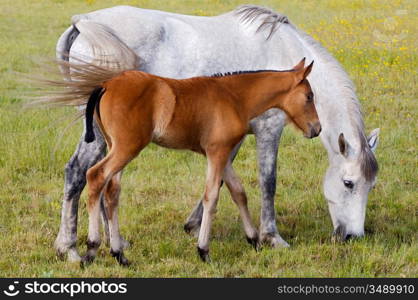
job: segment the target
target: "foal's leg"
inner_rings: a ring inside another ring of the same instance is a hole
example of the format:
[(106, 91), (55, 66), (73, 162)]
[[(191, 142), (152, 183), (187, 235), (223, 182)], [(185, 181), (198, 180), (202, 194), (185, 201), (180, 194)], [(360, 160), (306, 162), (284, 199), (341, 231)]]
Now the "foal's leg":
[(262, 200), (260, 232), (261, 241), (269, 244), (274, 247), (289, 247), (288, 243), (282, 239), (278, 232), (276, 224), (274, 204), (274, 200), (276, 189), (276, 168), (278, 148), (279, 142), (285, 122), (285, 117), (284, 113), (277, 113), (277, 110), (270, 110), (270, 111), (251, 122), (251, 127), (255, 135), (256, 139), (258, 157), (259, 171), (259, 178), (262, 195)]
[(114, 175), (104, 168), (113, 155), (113, 153), (109, 153), (104, 159), (88, 170), (87, 174), (88, 192), (88, 201), (87, 205), (89, 217), (87, 248), (87, 254), (82, 258), (82, 262), (86, 262), (89, 263), (93, 261), (96, 255), (101, 242), (100, 233), (100, 198), (109, 178), (110, 178)]
[[(120, 148), (116, 144), (104, 159), (88, 170), (87, 175), (87, 182), (89, 190), (88, 197), (89, 229), (87, 243), (87, 254), (82, 258), (82, 262), (89, 263), (93, 261), (96, 255), (101, 242), (100, 235), (100, 198), (106, 186), (116, 174), (122, 170), (131, 159), (135, 157), (139, 150), (133, 149), (129, 150), (124, 148)], [(120, 250), (121, 259), (123, 256), (122, 249), (118, 249)], [(112, 230), (114, 230), (114, 225), (110, 231), (112, 237)], [(111, 247), (112, 245), (112, 239), (111, 240)]]
[[(186, 233), (194, 234), (197, 236), (199, 232), (203, 214), (203, 202), (205, 195), (204, 193), (189, 216), (184, 226), (184, 229)], [(230, 159), (231, 163), (235, 158), (241, 146), (244, 141), (245, 137), (234, 147), (234, 148), (230, 155)]]
[(197, 250), (202, 260), (208, 262), (209, 260), (209, 242), (211, 225), (216, 211), (216, 207), (219, 195), (220, 186), (223, 174), (228, 158), (229, 154), (233, 147), (229, 149), (216, 149), (216, 151), (207, 152), (208, 165), (206, 181), (205, 196), (203, 202), (203, 214), (201, 226), (199, 233)]
[(68, 252), (68, 259), (71, 261), (78, 261), (81, 259), (76, 249), (77, 233), (77, 224), (79, 197), (86, 183), (86, 171), (104, 157), (106, 144), (96, 124), (94, 122), (94, 131), (96, 138), (93, 143), (84, 143), (84, 132), (81, 138), (77, 148), (70, 160), (65, 167), (65, 176), (64, 197), (62, 203), (61, 222), (59, 232), (55, 242), (55, 246), (57, 253), (61, 256)]
[(239, 179), (235, 173), (231, 163), (228, 163), (225, 169), (223, 178), (229, 190), (233, 200), (237, 205), (239, 209), (245, 232), (246, 233), (247, 241), (257, 249), (259, 244), (259, 240), (258, 233), (251, 220), (251, 219), (247, 204), (247, 197), (244, 189)]
[(119, 231), (118, 212), (118, 208), (120, 189), (120, 183), (122, 171), (113, 176), (106, 188), (105, 196), (106, 202), (106, 214), (108, 219), (110, 238), (110, 252), (112, 256), (116, 258), (120, 265), (128, 265), (129, 263), (127, 259), (123, 256), (124, 241), (121, 236)]

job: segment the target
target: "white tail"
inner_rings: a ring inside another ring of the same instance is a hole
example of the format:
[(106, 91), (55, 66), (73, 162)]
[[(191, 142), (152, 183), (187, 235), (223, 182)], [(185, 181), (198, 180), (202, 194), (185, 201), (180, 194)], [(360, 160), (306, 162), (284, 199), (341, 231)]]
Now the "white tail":
[[(82, 106), (86, 104), (93, 90), (121, 72), (139, 68), (140, 60), (133, 50), (128, 47), (125, 43), (114, 34), (110, 28), (100, 24), (86, 20), (80, 20), (74, 25), (85, 39), (89, 41), (88, 46), (92, 48), (93, 57), (83, 57), (75, 53), (61, 53), (55, 63), (59, 68), (60, 72), (53, 68), (44, 65), (40, 73), (47, 73), (47, 78), (37, 77), (32, 79), (42, 86), (44, 91), (42, 96), (38, 97), (31, 104)], [(58, 75), (58, 79), (53, 79), (54, 75)]]
[(87, 20), (80, 20), (74, 25), (85, 39), (88, 43), (92, 50), (93, 57), (81, 57), (75, 53), (69, 53), (70, 58), (74, 56), (78, 59), (91, 62), (98, 65), (108, 68), (121, 70), (120, 71), (139, 68), (139, 58), (134, 51), (130, 48), (108, 27), (104, 25)]

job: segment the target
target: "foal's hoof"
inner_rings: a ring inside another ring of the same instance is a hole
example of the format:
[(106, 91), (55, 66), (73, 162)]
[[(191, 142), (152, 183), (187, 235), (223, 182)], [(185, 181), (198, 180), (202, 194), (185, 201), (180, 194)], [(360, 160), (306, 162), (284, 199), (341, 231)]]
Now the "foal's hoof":
[(257, 236), (253, 238), (246, 237), (248, 243), (253, 246), (256, 251), (258, 251), (260, 248), (260, 242), (258, 236)]
[(210, 261), (209, 250), (205, 250), (198, 247), (197, 246), (197, 250), (200, 257), (203, 262), (210, 263), (211, 259)]
[(129, 266), (130, 264), (130, 263), (126, 257), (124, 256), (123, 252), (119, 251), (115, 251), (111, 250), (110, 253), (117, 261), (121, 266)]

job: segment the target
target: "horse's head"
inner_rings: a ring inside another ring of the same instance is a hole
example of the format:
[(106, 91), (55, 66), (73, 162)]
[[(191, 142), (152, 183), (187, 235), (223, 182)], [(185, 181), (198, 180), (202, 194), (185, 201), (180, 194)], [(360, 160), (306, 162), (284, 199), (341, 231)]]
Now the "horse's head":
[(287, 106), (286, 111), (288, 117), (300, 130), (304, 132), (304, 136), (308, 138), (313, 138), (319, 135), (321, 131), (321, 126), (314, 103), (314, 96), (310, 84), (306, 78), (312, 70), (313, 65), (313, 61), (309, 66), (305, 67), (304, 66), (305, 59), (304, 59), (294, 67), (291, 76), (293, 76), (293, 81), (292, 86), (286, 96), (286, 102)]
[(343, 132), (339, 135), (338, 140), (334, 143), (338, 143), (339, 155), (334, 156), (327, 171), (324, 183), (324, 194), (327, 199), (330, 213), (334, 228), (334, 233), (338, 239), (344, 241), (354, 237), (359, 237), (364, 235), (364, 226), (367, 202), (369, 192), (375, 185), (378, 168), (377, 162), (374, 155), (378, 142), (379, 129), (375, 129), (367, 139), (360, 133), (360, 143), (354, 147), (345, 139)]

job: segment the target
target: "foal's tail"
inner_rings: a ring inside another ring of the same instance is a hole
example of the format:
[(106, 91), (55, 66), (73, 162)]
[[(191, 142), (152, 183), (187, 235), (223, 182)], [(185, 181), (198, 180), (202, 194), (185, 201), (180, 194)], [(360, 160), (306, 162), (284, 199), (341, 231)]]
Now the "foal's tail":
[(86, 126), (85, 141), (86, 143), (90, 143), (94, 141), (95, 137), (93, 127), (93, 122), (94, 110), (95, 108), (99, 109), (97, 105), (105, 91), (106, 90), (102, 87), (97, 87), (91, 94), (88, 100), (85, 112), (85, 118)]
[[(85, 20), (81, 20), (75, 25), (80, 32), (89, 43), (85, 47), (91, 46), (92, 53), (92, 57), (82, 57), (72, 53), (71, 54), (65, 53), (62, 57), (58, 57), (54, 62), (54, 66), (42, 66), (41, 72), (48, 74), (41, 78), (39, 76), (32, 78), (36, 83), (41, 84), (43, 88), (41, 96), (35, 98), (29, 105), (83, 106), (87, 105), (85, 110), (86, 122), (86, 132), (85, 141), (90, 142), (95, 139), (92, 125), (94, 110), (104, 91), (102, 87), (103, 83), (116, 76), (123, 71), (137, 69), (139, 68), (139, 58), (132, 49), (131, 49), (105, 26)], [(57, 70), (56, 65), (60, 68)]]

